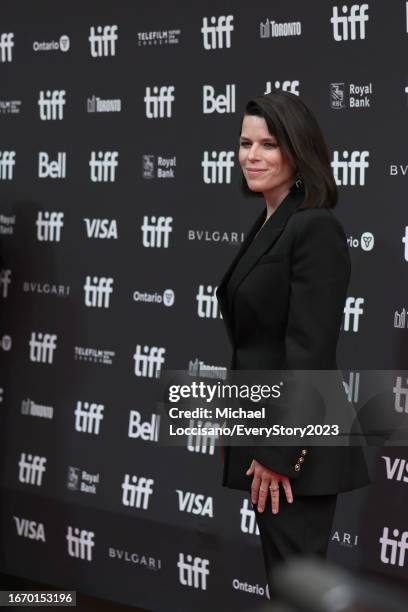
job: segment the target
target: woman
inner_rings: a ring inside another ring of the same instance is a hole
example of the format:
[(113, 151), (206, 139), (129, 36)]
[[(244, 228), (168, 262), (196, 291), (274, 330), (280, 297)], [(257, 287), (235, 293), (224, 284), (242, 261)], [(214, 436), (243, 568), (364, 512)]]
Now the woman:
[[(316, 119), (298, 96), (282, 91), (276, 91), (248, 101), (241, 127), (239, 159), (242, 170), (242, 188), (245, 193), (263, 197), (267, 205), (258, 217), (218, 287), (217, 297), (233, 350), (231, 370), (336, 370), (336, 350), (350, 273), (350, 262), (347, 243), (343, 229), (331, 210), (337, 203), (337, 190), (331, 169), (329, 152)], [(258, 523), (268, 580), (273, 564), (294, 554), (304, 553), (325, 556), (338, 493), (364, 486), (370, 482), (361, 448), (303, 446), (230, 446), (225, 448), (223, 485), (227, 487), (249, 491)]]

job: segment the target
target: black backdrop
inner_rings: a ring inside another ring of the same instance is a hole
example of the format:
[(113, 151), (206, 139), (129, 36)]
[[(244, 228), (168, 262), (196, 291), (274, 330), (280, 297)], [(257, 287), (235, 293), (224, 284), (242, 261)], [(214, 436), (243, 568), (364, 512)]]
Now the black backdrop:
[[(0, 308), (0, 390), (2, 437), (1, 570), (136, 605), (163, 610), (204, 610), (208, 605), (238, 609), (260, 606), (267, 595), (259, 539), (246, 495), (220, 487), (221, 465), (218, 451), (160, 447), (160, 421), (156, 414), (156, 367), (197, 370), (197, 365), (222, 368), (229, 363), (229, 346), (213, 296), (221, 275), (263, 203), (241, 197), (237, 148), (241, 113), (247, 100), (276, 86), (297, 93), (315, 112), (327, 138), (340, 191), (338, 214), (349, 238), (353, 269), (338, 355), (355, 398), (364, 382), (364, 370), (406, 367), (406, 268), (408, 257), (405, 220), (407, 81), (406, 77), (407, 9), (406, 2), (334, 3), (274, 2), (154, 2), (84, 2), (59, 5), (49, 2), (3, 2), (0, 36), (0, 231), (1, 245)], [(396, 578), (406, 576), (408, 454), (403, 448), (372, 451), (373, 486), (340, 496), (330, 547), (330, 557), (346, 566), (377, 571)]]

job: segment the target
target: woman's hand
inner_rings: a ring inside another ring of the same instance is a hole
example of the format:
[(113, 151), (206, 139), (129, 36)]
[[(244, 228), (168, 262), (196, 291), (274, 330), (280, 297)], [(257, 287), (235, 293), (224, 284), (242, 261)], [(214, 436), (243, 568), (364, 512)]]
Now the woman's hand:
[(263, 513), (269, 489), (271, 496), (272, 513), (275, 514), (279, 512), (279, 483), (281, 481), (285, 492), (287, 501), (293, 503), (293, 496), (289, 479), (288, 477), (273, 471), (269, 469), (260, 463), (253, 459), (251, 464), (245, 475), (254, 474), (251, 489), (251, 499), (253, 504), (258, 504), (258, 511)]

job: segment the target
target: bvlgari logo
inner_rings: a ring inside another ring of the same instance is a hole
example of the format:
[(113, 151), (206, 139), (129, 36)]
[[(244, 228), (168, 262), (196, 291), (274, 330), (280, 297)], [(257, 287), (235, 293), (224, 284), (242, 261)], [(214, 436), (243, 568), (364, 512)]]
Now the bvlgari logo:
[(108, 558), (113, 559), (120, 561), (133, 564), (148, 570), (158, 571), (162, 569), (162, 563), (161, 559), (142, 553), (134, 551), (129, 551), (113, 547), (108, 547)]

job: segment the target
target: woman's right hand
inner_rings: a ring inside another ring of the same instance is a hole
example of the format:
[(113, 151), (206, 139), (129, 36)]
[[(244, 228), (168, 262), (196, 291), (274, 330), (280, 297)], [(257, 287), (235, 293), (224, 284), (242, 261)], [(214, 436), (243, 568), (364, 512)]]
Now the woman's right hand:
[(289, 479), (287, 476), (278, 473), (271, 470), (262, 464), (253, 459), (251, 464), (246, 473), (248, 475), (254, 474), (251, 489), (251, 500), (254, 505), (258, 504), (258, 512), (264, 512), (266, 501), (268, 494), (270, 490), (272, 514), (277, 514), (279, 510), (279, 482), (282, 482), (283, 488), (285, 492), (286, 498), (289, 503), (293, 503), (293, 495)]

